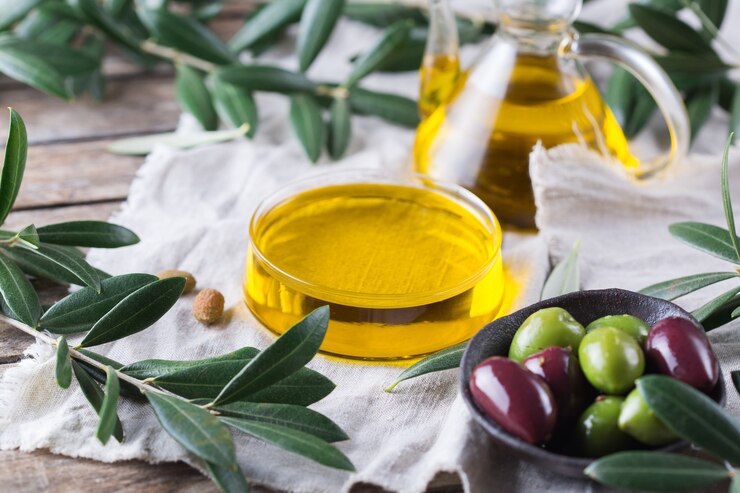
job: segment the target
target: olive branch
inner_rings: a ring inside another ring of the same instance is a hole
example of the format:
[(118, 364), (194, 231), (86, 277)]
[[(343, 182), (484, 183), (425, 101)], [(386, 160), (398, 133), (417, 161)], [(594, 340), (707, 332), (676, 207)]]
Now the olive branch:
[[(346, 433), (327, 417), (306, 407), (326, 397), (335, 387), (327, 377), (305, 367), (318, 350), (324, 338), (329, 320), (328, 306), (316, 309), (262, 351), (247, 346), (224, 355), (196, 360), (144, 360), (125, 365), (88, 349), (136, 334), (156, 323), (179, 299), (185, 286), (185, 277), (162, 278), (142, 273), (111, 276), (89, 265), (79, 247), (120, 248), (140, 241), (136, 235), (126, 228), (100, 221), (75, 221), (35, 228), (32, 224), (18, 232), (0, 231), (0, 321), (56, 349), (56, 381), (61, 388), (69, 389), (74, 379), (100, 418), (95, 435), (104, 445), (112, 437), (121, 442), (125, 437), (125, 429), (116, 412), (120, 396), (147, 401), (163, 429), (207, 469), (212, 479), (224, 492), (248, 492), (247, 483), (237, 463), (230, 428), (332, 468), (354, 471), (351, 461), (331, 443), (348, 439)], [(27, 145), (26, 129), (20, 115), (11, 108), (9, 133), (0, 178), (0, 225), (5, 221), (17, 196), (25, 169)], [(44, 310), (29, 277), (82, 286), (77, 290)], [(66, 338), (83, 334), (73, 345)]]

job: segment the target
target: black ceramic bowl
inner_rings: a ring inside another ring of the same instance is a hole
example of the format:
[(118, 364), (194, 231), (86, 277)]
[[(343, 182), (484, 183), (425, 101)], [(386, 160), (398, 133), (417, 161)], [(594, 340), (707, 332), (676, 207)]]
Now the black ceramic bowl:
[[(682, 317), (698, 323), (691, 314), (671, 302), (619, 289), (576, 292), (536, 303), (486, 325), (472, 338), (463, 355), (461, 365), (461, 389), (463, 397), (474, 419), (494, 440), (507, 447), (519, 457), (537, 465), (568, 476), (582, 478), (584, 470), (594, 459), (567, 456), (524, 442), (505, 431), (478, 408), (473, 399), (469, 387), (469, 380), (473, 368), (487, 358), (493, 356), (506, 356), (515, 333), (522, 323), (533, 313), (543, 308), (560, 307), (566, 310), (584, 326), (597, 319), (608, 315), (629, 314), (637, 317), (652, 325), (665, 317)], [(725, 389), (721, 376), (717, 385), (710, 396), (721, 405), (725, 405)], [(680, 441), (659, 449), (668, 452), (677, 451), (687, 447), (688, 442)]]

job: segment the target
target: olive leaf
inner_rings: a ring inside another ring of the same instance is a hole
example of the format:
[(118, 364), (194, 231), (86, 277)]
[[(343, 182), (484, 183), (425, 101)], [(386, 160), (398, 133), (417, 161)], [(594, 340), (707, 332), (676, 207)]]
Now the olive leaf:
[[(725, 305), (733, 300), (740, 291), (740, 286), (736, 286), (709, 301), (691, 313), (700, 323), (703, 323), (718, 311), (724, 308)], [(711, 329), (705, 327), (706, 331)]]
[(378, 116), (386, 120), (408, 127), (416, 127), (420, 121), (419, 116), (417, 103), (413, 100), (399, 95), (368, 90), (357, 87), (351, 89), (349, 99), (351, 105), (353, 109), (361, 113)]
[(17, 238), (24, 242), (32, 247), (36, 247), (40, 246), (40, 239), (37, 228), (32, 224), (23, 229), (17, 233)]
[(700, 88), (692, 92), (687, 98), (686, 105), (690, 123), (692, 142), (701, 128), (710, 117), (712, 108), (717, 104), (719, 95), (719, 84), (715, 81), (708, 86)]
[[(82, 354), (100, 363), (106, 367), (109, 366), (119, 371), (123, 366), (121, 363), (89, 350), (82, 348), (78, 348), (77, 351)], [(107, 378), (107, 374), (97, 366), (84, 361), (76, 361), (87, 373), (90, 377), (101, 385), (105, 385)], [(142, 398), (141, 391), (133, 384), (124, 380), (120, 380), (120, 393), (128, 397), (137, 398)]]
[(69, 353), (68, 343), (64, 337), (60, 337), (57, 342), (55, 373), (56, 382), (59, 386), (64, 389), (68, 388), (70, 386), (72, 377), (72, 362)]
[(325, 139), (324, 124), (319, 105), (313, 97), (303, 94), (296, 94), (291, 96), (290, 117), (290, 121), (294, 131), (300, 142), (308, 158), (313, 162), (318, 161)]
[(737, 258), (740, 258), (740, 240), (737, 236), (732, 205), (729, 186), (728, 171), (729, 152), (732, 142), (733, 136), (731, 133), (726, 142), (725, 149), (723, 155), (721, 169), (721, 189), (723, 204), (729, 236), (733, 245)]
[(295, 373), (261, 390), (245, 396), (240, 399), (251, 402), (278, 403), (307, 406), (319, 401), (331, 393), (336, 385), (329, 379), (320, 373), (308, 368), (303, 368)]
[(676, 238), (690, 246), (704, 252), (737, 265), (740, 264), (740, 258), (735, 250), (733, 241), (728, 230), (715, 226), (703, 223), (693, 222), (682, 222), (673, 224), (669, 226), (669, 232)]
[(446, 370), (459, 368), (462, 356), (467, 346), (467, 341), (434, 353), (406, 369), (389, 386), (385, 388), (385, 392), (392, 392), (400, 382), (426, 374)]
[(706, 17), (713, 25), (715, 29), (712, 33), (706, 33), (713, 35), (721, 26), (728, 8), (729, 0), (696, 0), (696, 4)]
[(543, 300), (555, 297), (580, 290), (580, 276), (579, 259), (578, 255), (580, 247), (580, 241), (576, 241), (570, 253), (555, 266), (543, 286), (540, 299)]
[(322, 414), (302, 406), (284, 404), (241, 402), (235, 402), (214, 408), (220, 415), (244, 420), (262, 422), (281, 426), (285, 428), (295, 429), (314, 436), (328, 442), (335, 442), (350, 439), (347, 435), (338, 425)]
[(355, 61), (347, 79), (345, 85), (349, 87), (353, 86), (364, 77), (375, 70), (408, 38), (411, 27), (411, 24), (407, 21), (399, 21), (384, 30), (380, 37), (369, 50)]
[(76, 33), (80, 23), (75, 20), (57, 14), (55, 7), (61, 6), (66, 9), (72, 10), (66, 3), (47, 3), (36, 9), (34, 15), (27, 16), (15, 26), (14, 33), (18, 36), (28, 39), (57, 44), (61, 44), (68, 43)]
[(98, 320), (81, 342), (78, 347), (89, 347), (113, 341), (136, 333), (147, 328), (161, 318), (175, 303), (179, 298), (185, 286), (185, 279), (178, 277), (158, 280), (142, 287), (127, 296), (116, 305), (106, 314)]
[(157, 277), (147, 274), (127, 274), (106, 279), (101, 282), (101, 289), (99, 293), (94, 289), (89, 287), (81, 289), (67, 296), (53, 305), (42, 316), (39, 324), (41, 328), (56, 334), (69, 334), (89, 330), (105, 315), (130, 294), (142, 287), (157, 281)]
[(715, 402), (704, 394), (680, 381), (663, 375), (647, 375), (637, 380), (637, 386), (651, 409), (662, 422), (676, 434), (699, 447), (736, 465), (740, 463), (740, 425)]
[(219, 419), (200, 407), (178, 398), (151, 391), (144, 391), (145, 395), (153, 409), (157, 418), (167, 433), (171, 436), (187, 450), (206, 461), (224, 466), (228, 466), (235, 463), (235, 450), (231, 435), (225, 425), (221, 423)]
[(211, 96), (205, 84), (203, 75), (194, 69), (184, 64), (176, 64), (176, 92), (177, 98), (183, 108), (195, 117), (203, 128), (208, 131), (217, 129), (218, 124), (218, 117), (212, 103)]
[(272, 344), (253, 359), (227, 384), (213, 402), (214, 406), (230, 403), (263, 389), (293, 374), (310, 361), (318, 350), (324, 338), (327, 329), (329, 318), (329, 306), (323, 306), (313, 311), (283, 334)]
[(350, 460), (340, 451), (326, 442), (312, 435), (297, 430), (263, 422), (251, 421), (229, 417), (220, 417), (221, 422), (259, 439), (312, 460), (323, 465), (341, 470), (354, 471), (354, 467)]
[(240, 127), (246, 123), (249, 129), (247, 133), (247, 137), (252, 137), (256, 132), (258, 124), (258, 116), (257, 107), (250, 91), (225, 81), (220, 76), (213, 76), (209, 78), (210, 85), (210, 89), (216, 111), (221, 120), (234, 127)]
[(118, 248), (135, 244), (140, 241), (137, 235), (125, 227), (102, 221), (71, 221), (39, 227), (37, 230), (40, 241), (58, 245), (100, 248)]
[(249, 486), (241, 470), (236, 462), (232, 464), (224, 466), (219, 464), (204, 461), (205, 466), (211, 479), (220, 489), (223, 493), (245, 493), (249, 492)]
[(68, 247), (57, 245), (43, 243), (34, 249), (22, 249), (33, 255), (40, 257), (71, 274), (88, 286), (93, 287), (96, 291), (100, 291), (100, 275), (97, 270), (90, 266), (84, 258), (73, 253)]
[(107, 376), (104, 391), (104, 395), (99, 412), (100, 419), (97, 427), (96, 436), (101, 443), (106, 444), (115, 431), (116, 425), (118, 421), (117, 410), (120, 388), (119, 380), (116, 371), (109, 365), (106, 370)]
[(198, 146), (228, 141), (244, 136), (249, 132), (249, 125), (243, 125), (238, 128), (215, 131), (183, 134), (179, 133), (166, 133), (121, 139), (115, 141), (106, 149), (111, 153), (123, 155), (147, 155), (158, 145), (162, 145), (180, 149), (187, 149)]
[(37, 278), (47, 279), (62, 284), (86, 285), (81, 279), (65, 268), (54, 262), (44, 257), (33, 254), (31, 249), (9, 248), (0, 249), (0, 254), (10, 259), (23, 270), (24, 273)]
[(143, 39), (139, 36), (125, 24), (118, 21), (94, 0), (67, 0), (70, 5), (79, 13), (81, 17), (96, 27), (114, 41), (134, 53), (140, 53), (140, 45)]
[(631, 3), (629, 7), (630, 14), (634, 20), (645, 33), (658, 43), (670, 50), (700, 53), (713, 53), (711, 46), (704, 37), (687, 24), (680, 20), (676, 16), (661, 9), (645, 4)]
[(69, 99), (69, 95), (64, 83), (63, 77), (51, 65), (40, 58), (12, 47), (0, 45), (0, 72), (11, 78), (35, 88), (41, 91), (65, 100)]
[(215, 72), (216, 76), (225, 81), (251, 91), (260, 91), (286, 93), (303, 92), (314, 93), (319, 85), (301, 74), (277, 67), (262, 65), (243, 65), (235, 64), (222, 67)]
[(651, 451), (631, 451), (612, 454), (595, 461), (586, 468), (584, 473), (593, 479), (610, 487), (628, 490), (653, 491), (679, 491), (703, 487), (731, 478), (731, 473), (726, 468), (705, 460), (674, 454)]
[(642, 294), (664, 299), (670, 301), (708, 286), (731, 278), (738, 277), (738, 274), (734, 272), (716, 272), (691, 275), (662, 282), (646, 287), (639, 291)]
[(138, 10), (139, 17), (145, 26), (154, 34), (155, 38), (165, 44), (201, 59), (217, 64), (229, 64), (236, 60), (235, 56), (223, 42), (210, 30), (194, 19), (174, 14), (165, 9), (147, 9), (143, 8)]
[(31, 40), (20, 38), (12, 38), (3, 42), (3, 47), (10, 47), (20, 52), (42, 60), (55, 70), (60, 76), (69, 76), (85, 74), (89, 73), (100, 67), (100, 59), (92, 56), (83, 50), (78, 49), (55, 43), (38, 40)]
[(735, 86), (735, 87), (730, 110), (730, 128), (733, 144), (736, 140), (738, 135), (740, 135), (740, 84)]
[(304, 72), (308, 69), (328, 40), (336, 24), (345, 4), (345, 0), (308, 0), (302, 12), (297, 41), (297, 47), (300, 71)]
[(41, 315), (41, 306), (37, 295), (33, 287), (19, 267), (13, 262), (0, 254), (0, 297), (10, 310), (13, 317), (31, 327), (35, 327)]
[(427, 24), (428, 20), (427, 16), (424, 10), (416, 6), (393, 2), (359, 2), (351, 1), (346, 4), (344, 8), (344, 15), (351, 19), (382, 28), (387, 27), (400, 20), (410, 20), (418, 24)]
[(344, 154), (349, 144), (351, 136), (351, 115), (349, 102), (344, 98), (336, 98), (332, 103), (330, 111), (329, 122), (328, 145), (330, 156), (334, 159), (340, 159)]
[(231, 49), (237, 52), (247, 49), (283, 30), (288, 25), (298, 21), (305, 5), (307, 0), (275, 0), (266, 5), (253, 15), (231, 39), (229, 43)]
[[(104, 397), (103, 391), (100, 387), (88, 374), (79, 363), (73, 360), (71, 363), (73, 372), (77, 381), (79, 384), (83, 394), (96, 412), (99, 413), (102, 408)], [(123, 442), (123, 429), (120, 420), (116, 416), (116, 422), (112, 436), (119, 442)]]
[(25, 125), (22, 118), (12, 107), (10, 110), (10, 121), (8, 135), (6, 142), (4, 159), (2, 169), (0, 175), (0, 225), (4, 222), (13, 206), (18, 194), (24, 173), (27, 156), (27, 135)]
[(32, 10), (47, 0), (2, 0), (0, 3), (0, 31), (6, 30), (18, 21), (24, 18)]
[(154, 379), (183, 370), (225, 362), (237, 362), (246, 363), (260, 352), (255, 348), (249, 347), (244, 347), (232, 352), (215, 357), (195, 360), (170, 360), (156, 359), (144, 360), (127, 365), (121, 368), (121, 371), (134, 378), (139, 379)]

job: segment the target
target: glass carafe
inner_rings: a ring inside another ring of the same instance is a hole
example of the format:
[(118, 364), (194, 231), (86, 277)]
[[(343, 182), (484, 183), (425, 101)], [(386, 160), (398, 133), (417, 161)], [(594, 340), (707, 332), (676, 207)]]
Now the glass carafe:
[[(414, 149), (415, 170), (445, 180), (456, 182), (471, 190), (487, 203), (505, 225), (527, 229), (534, 228), (535, 207), (529, 172), (529, 154), (538, 141), (546, 148), (565, 143), (581, 143), (605, 156), (617, 160), (636, 177), (647, 177), (686, 155), (689, 141), (688, 117), (680, 95), (662, 69), (643, 51), (619, 38), (600, 34), (579, 34), (570, 27), (581, 8), (582, 0), (495, 0), (500, 20), (497, 32), (472, 67), (460, 73), (447, 100), (424, 119), (418, 129)], [(670, 152), (650, 162), (642, 162), (631, 154), (624, 133), (580, 62), (580, 58), (601, 58), (615, 62), (626, 68), (644, 84), (654, 98), (666, 121), (671, 141)]]

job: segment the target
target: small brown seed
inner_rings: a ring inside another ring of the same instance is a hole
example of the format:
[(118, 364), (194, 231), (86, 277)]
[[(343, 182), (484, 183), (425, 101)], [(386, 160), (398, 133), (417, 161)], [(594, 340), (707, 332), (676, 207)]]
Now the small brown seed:
[(195, 318), (200, 322), (209, 325), (217, 322), (222, 318), (224, 311), (224, 307), (225, 301), (223, 295), (217, 290), (210, 288), (206, 288), (197, 294), (192, 306), (192, 312)]
[(165, 270), (159, 273), (157, 276), (159, 279), (163, 279), (177, 277), (182, 277), (186, 279), (186, 283), (184, 288), (183, 293), (184, 294), (190, 293), (195, 287), (197, 282), (194, 276), (190, 273), (186, 271), (170, 269), (171, 270)]

